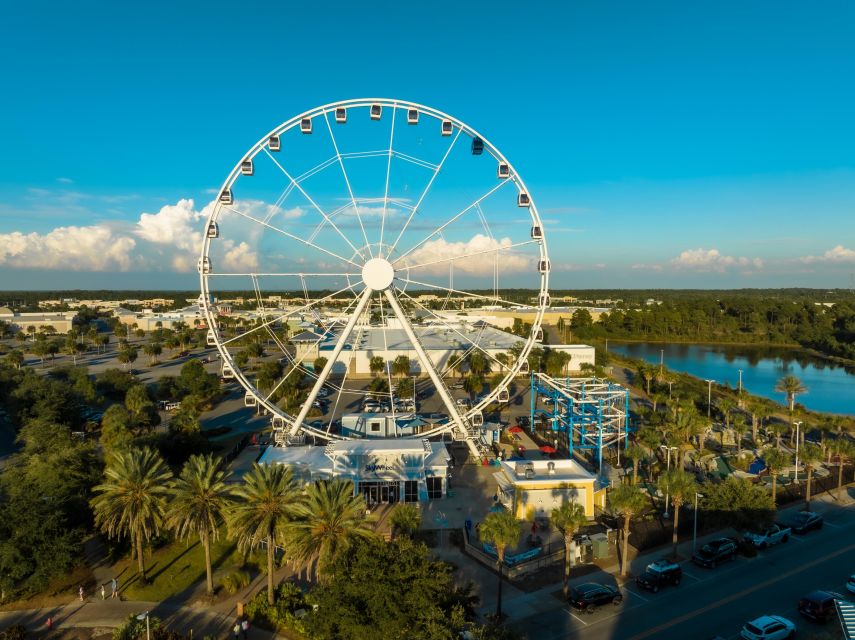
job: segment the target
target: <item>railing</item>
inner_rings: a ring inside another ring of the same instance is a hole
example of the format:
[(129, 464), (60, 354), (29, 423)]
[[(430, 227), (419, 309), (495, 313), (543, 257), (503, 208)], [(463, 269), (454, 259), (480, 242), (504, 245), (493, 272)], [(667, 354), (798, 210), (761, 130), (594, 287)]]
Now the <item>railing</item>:
[[(509, 560), (512, 560), (513, 556), (506, 556), (503, 569), (504, 575), (510, 579), (516, 578), (539, 570), (562, 560), (564, 555), (564, 545), (551, 542), (539, 548), (540, 552), (536, 557), (509, 564)], [(467, 531), (463, 528), (464, 552), (495, 571), (497, 563), (497, 557), (485, 551), (480, 543), (473, 544)]]

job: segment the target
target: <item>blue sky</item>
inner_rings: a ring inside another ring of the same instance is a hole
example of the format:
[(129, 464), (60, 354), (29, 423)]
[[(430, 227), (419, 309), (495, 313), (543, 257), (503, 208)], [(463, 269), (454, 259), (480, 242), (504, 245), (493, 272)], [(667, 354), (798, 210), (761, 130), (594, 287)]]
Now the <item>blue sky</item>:
[(244, 3), (20, 3), (6, 10), (0, 53), (4, 62), (5, 99), (0, 104), (0, 144), (5, 162), (0, 181), (0, 287), (7, 289), (60, 287), (194, 287), (196, 274), (185, 271), (199, 253), (187, 231), (200, 227), (199, 215), (232, 166), (253, 143), (279, 123), (310, 107), (352, 97), (387, 96), (423, 103), (452, 114), (484, 133), (514, 163), (529, 187), (546, 225), (554, 271), (551, 287), (665, 287), (848, 286), (855, 259), (855, 10), (851, 2), (756, 2), (356, 3)]

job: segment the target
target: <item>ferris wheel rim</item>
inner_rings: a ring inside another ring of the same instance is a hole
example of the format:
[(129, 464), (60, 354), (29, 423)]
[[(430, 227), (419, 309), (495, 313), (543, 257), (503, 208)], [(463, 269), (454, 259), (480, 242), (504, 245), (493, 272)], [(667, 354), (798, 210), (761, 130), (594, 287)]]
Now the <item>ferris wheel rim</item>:
[[(275, 127), (251, 147), (239, 160), (223, 182), (217, 194), (231, 188), (240, 177), (242, 163), (248, 159), (252, 160), (262, 152), (273, 136), (279, 136), (300, 125), (307, 118), (323, 116), (329, 126), (328, 116), (338, 108), (355, 109), (375, 106), (417, 110), (421, 114), (443, 121), (451, 121), (459, 130), (458, 136), (464, 133), (473, 138), (480, 138), (486, 151), (499, 162), (507, 165), (509, 172), (506, 182), (513, 182), (519, 192), (527, 194), (529, 199), (529, 213), (533, 224), (541, 229), (541, 237), (537, 243), (541, 260), (549, 261), (546, 232), (535, 201), (522, 178), (511, 163), (497, 147), (478, 131), (454, 116), (429, 106), (409, 101), (390, 98), (356, 98), (347, 100), (332, 102), (306, 110)], [(469, 424), (475, 416), (496, 400), (501, 391), (507, 389), (517, 376), (537, 342), (534, 335), (541, 329), (548, 298), (549, 269), (541, 273), (537, 304), (531, 305), (535, 310), (531, 333), (526, 337), (519, 336), (523, 346), (518, 358), (509, 367), (502, 381), (483, 396), (482, 400), (460, 414)], [(200, 270), (201, 305), (209, 328), (213, 328), (216, 338), (216, 346), (224, 364), (229, 366), (235, 378), (257, 403), (273, 416), (281, 418), (287, 427), (295, 419), (268, 398), (245, 376), (221, 341), (210, 300), (209, 274)], [(318, 430), (309, 424), (300, 424), (300, 430), (325, 440), (348, 440), (356, 438)], [(400, 436), (406, 438), (421, 438), (453, 431), (451, 423), (414, 436)], [(205, 222), (207, 228), (212, 222), (216, 223), (224, 205), (217, 199)], [(212, 238), (203, 233), (200, 263), (208, 257)], [(297, 368), (317, 380), (316, 373), (301, 365)], [(474, 351), (478, 345), (473, 344), (466, 352)], [(356, 284), (345, 288), (351, 291)]]

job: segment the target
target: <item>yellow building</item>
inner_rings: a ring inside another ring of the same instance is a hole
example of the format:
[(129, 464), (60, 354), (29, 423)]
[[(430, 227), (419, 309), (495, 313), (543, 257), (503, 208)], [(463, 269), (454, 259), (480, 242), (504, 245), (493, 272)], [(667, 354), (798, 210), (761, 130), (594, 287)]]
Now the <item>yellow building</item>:
[(595, 512), (595, 507), (601, 509), (605, 507), (605, 488), (598, 487), (596, 477), (575, 460), (561, 459), (563, 460), (526, 460), (506, 462), (500, 462), (500, 472), (493, 474), (498, 486), (497, 493), (500, 502), (520, 520), (530, 520), (536, 517), (549, 517), (553, 509), (567, 502), (576, 502), (584, 506), (586, 517), (593, 519)]

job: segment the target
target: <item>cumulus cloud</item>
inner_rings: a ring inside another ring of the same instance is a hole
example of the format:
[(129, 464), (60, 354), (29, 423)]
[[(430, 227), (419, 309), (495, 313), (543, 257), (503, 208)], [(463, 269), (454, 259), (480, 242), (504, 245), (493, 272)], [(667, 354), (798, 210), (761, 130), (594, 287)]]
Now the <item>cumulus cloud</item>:
[(142, 213), (137, 224), (136, 235), (145, 240), (155, 244), (172, 245), (183, 250), (197, 250), (200, 245), (202, 238), (200, 229), (201, 221), (208, 216), (210, 204), (201, 211), (196, 211), (193, 199), (180, 199), (176, 205), (165, 205), (156, 213)]
[(59, 227), (45, 234), (33, 233), (25, 234), (18, 232), (0, 234), (0, 265), (16, 268), (55, 269), (79, 271), (129, 270), (134, 262), (133, 252), (137, 243), (133, 238), (115, 232), (105, 225)]
[(837, 245), (820, 256), (806, 256), (800, 259), (803, 262), (808, 264), (817, 263), (855, 263), (855, 250), (849, 249), (841, 245)]
[(408, 265), (426, 265), (417, 269), (419, 273), (442, 274), (449, 272), (449, 264), (453, 262), (455, 272), (483, 276), (493, 274), (496, 262), (495, 250), (499, 250), (499, 267), (501, 271), (510, 272), (535, 268), (530, 257), (524, 257), (507, 250), (513, 244), (510, 238), (494, 239), (482, 234), (476, 234), (467, 242), (449, 242), (443, 239), (438, 239), (427, 242), (407, 257), (404, 262)]
[(254, 272), (258, 267), (258, 257), (256, 252), (252, 251), (250, 246), (245, 242), (241, 242), (236, 245), (230, 241), (226, 241), (226, 250), (223, 261), (225, 269), (230, 272)]
[(716, 249), (707, 249), (699, 248), (684, 251), (678, 256), (670, 261), (671, 265), (677, 268), (700, 271), (723, 272), (733, 267), (752, 268), (758, 269), (763, 267), (763, 261), (759, 258), (736, 257), (723, 255)]

